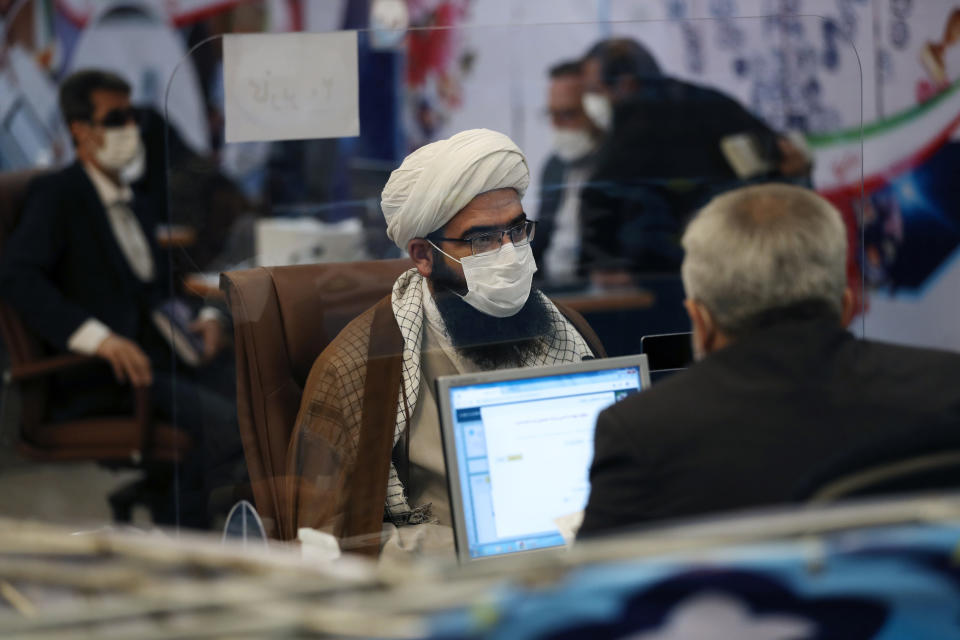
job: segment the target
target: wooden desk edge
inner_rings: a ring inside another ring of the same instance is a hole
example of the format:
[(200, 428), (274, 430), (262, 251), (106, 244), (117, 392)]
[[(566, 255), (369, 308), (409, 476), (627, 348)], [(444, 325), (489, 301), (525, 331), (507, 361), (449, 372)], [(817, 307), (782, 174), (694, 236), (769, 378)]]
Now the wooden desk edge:
[(569, 307), (582, 314), (614, 311), (630, 309), (646, 309), (652, 307), (655, 302), (654, 294), (645, 290), (631, 290), (606, 293), (566, 295), (553, 296), (550, 298)]

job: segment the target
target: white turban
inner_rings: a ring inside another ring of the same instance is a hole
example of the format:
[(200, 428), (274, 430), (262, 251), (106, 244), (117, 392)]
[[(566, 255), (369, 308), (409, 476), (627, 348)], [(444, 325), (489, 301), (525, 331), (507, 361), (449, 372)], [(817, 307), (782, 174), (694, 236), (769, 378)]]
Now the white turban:
[(428, 144), (408, 155), (399, 168), (393, 171), (382, 193), (381, 207), (387, 223), (387, 234), (391, 240), (404, 250), (411, 239), (425, 236), (442, 227), (476, 196), (495, 189), (512, 188), (522, 197), (529, 183), (529, 172), (523, 152), (505, 134), (485, 129), (474, 129), (461, 132), (447, 139)]

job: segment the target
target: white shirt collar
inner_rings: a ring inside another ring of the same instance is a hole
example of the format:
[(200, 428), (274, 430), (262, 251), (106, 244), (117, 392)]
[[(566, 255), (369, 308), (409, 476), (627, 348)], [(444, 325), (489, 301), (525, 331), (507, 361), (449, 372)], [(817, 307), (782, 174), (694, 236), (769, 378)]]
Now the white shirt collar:
[(133, 192), (129, 185), (125, 183), (118, 186), (100, 170), (91, 163), (83, 162), (82, 165), (88, 176), (92, 182), (99, 196), (104, 207), (108, 208), (119, 202), (127, 204), (133, 200)]

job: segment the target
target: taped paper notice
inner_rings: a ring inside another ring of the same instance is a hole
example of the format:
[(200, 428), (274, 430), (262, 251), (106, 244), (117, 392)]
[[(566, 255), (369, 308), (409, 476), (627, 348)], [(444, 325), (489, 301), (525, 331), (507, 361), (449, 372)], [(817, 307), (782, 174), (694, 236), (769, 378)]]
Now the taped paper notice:
[(247, 34), (225, 34), (223, 45), (224, 52), (225, 138), (227, 143), (238, 142), (346, 137), (359, 135), (357, 36), (353, 30), (333, 33)]

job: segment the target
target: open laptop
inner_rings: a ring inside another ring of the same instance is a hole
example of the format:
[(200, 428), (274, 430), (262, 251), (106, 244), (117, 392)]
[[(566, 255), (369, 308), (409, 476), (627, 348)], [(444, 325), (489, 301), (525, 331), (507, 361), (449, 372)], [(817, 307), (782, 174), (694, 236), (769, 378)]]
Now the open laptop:
[(589, 495), (589, 467), (593, 459), (594, 433), (597, 415), (610, 404), (650, 386), (646, 355), (636, 355), (548, 367), (515, 369), (438, 378), (437, 391), (457, 553), (460, 562), (497, 557), (560, 546), (565, 542), (553, 520), (584, 509)]

